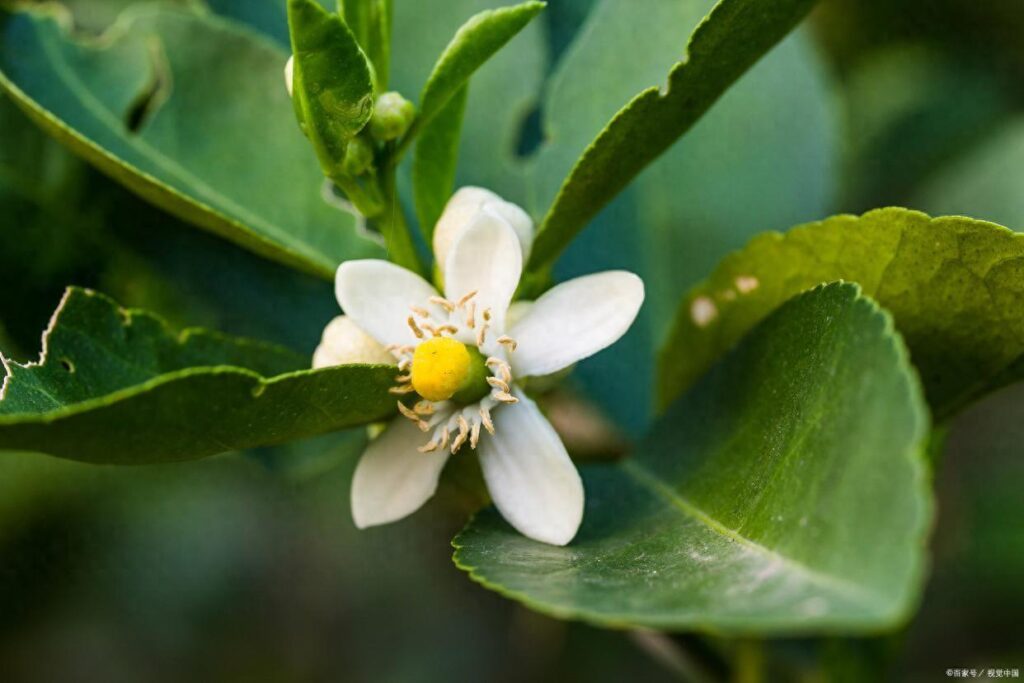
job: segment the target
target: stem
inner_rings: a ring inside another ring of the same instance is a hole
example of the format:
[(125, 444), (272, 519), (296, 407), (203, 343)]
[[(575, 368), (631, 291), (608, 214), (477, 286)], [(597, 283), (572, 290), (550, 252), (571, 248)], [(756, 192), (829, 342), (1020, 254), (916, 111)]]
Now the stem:
[(764, 679), (764, 651), (761, 641), (747, 638), (737, 641), (735, 653), (733, 676), (734, 683), (761, 683)]
[(396, 169), (394, 164), (387, 163), (381, 170), (381, 189), (383, 196), (383, 210), (375, 217), (379, 228), (384, 238), (389, 257), (397, 264), (421, 275), (425, 273), (412, 239), (410, 231), (398, 199), (396, 189)]
[(338, 174), (330, 176), (332, 181), (341, 188), (351, 203), (364, 217), (372, 218), (380, 214), (385, 208), (378, 193), (369, 191), (361, 186), (355, 179)]

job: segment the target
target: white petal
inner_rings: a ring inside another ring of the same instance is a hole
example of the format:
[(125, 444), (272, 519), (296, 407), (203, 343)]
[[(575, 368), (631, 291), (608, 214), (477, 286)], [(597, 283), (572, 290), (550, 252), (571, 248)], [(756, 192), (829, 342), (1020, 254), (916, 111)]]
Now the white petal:
[(522, 269), (522, 252), (514, 230), (506, 220), (493, 210), (485, 207), (473, 219), (471, 223), (456, 241), (449, 253), (445, 267), (445, 289), (449, 299), (458, 299), (472, 291), (478, 292), (475, 298), (477, 312), (481, 314), (486, 309), (491, 309), (491, 326), (495, 334), (503, 333), (505, 315), (518, 284)]
[(325, 328), (320, 343), (314, 352), (313, 367), (318, 368), (351, 363), (394, 364), (396, 359), (378, 342), (355, 324), (350, 317), (342, 315), (334, 318)]
[(634, 274), (623, 271), (608, 271), (571, 280), (554, 287), (537, 300), (529, 311), (506, 333), (518, 343), (517, 350), (509, 355), (515, 376), (543, 376), (558, 371), (611, 345), (625, 333), (636, 318), (644, 298), (644, 283)]
[(370, 443), (357, 465), (352, 482), (351, 503), (353, 520), (359, 529), (396, 521), (418, 510), (436, 491), (440, 474), (449, 455), (448, 451), (427, 453), (421, 453), (416, 449), (430, 439), (414, 423), (402, 417), (395, 417), (380, 436)]
[(481, 468), (495, 506), (510, 524), (527, 537), (554, 545), (565, 545), (574, 537), (582, 521), (584, 502), (582, 481), (557, 434), (533, 402), (516, 389), (515, 394), (520, 400), (518, 404), (502, 406), (494, 410), (493, 417), (496, 434), (483, 437), (478, 449)]
[(294, 68), (294, 56), (290, 56), (284, 68), (284, 75), (286, 87), (289, 96), (292, 96), (293, 92)]
[(424, 306), (429, 298), (436, 294), (436, 290), (420, 276), (387, 261), (368, 259), (343, 262), (338, 268), (335, 283), (335, 290), (338, 301), (344, 312), (361, 328), (383, 345), (411, 343), (416, 339), (406, 321), (410, 314), (410, 306)]
[(493, 192), (479, 187), (467, 186), (461, 188), (452, 195), (436, 225), (433, 235), (433, 247), (437, 263), (443, 266), (446, 262), (452, 246), (482, 208), (489, 207), (508, 221), (516, 233), (519, 239), (524, 261), (528, 258), (534, 235), (534, 225), (528, 214), (518, 206), (504, 200)]

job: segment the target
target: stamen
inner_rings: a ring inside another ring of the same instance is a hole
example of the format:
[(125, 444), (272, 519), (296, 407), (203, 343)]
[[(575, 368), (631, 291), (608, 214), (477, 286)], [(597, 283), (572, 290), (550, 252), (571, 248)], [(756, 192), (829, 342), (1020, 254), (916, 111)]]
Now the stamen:
[(455, 326), (450, 324), (445, 324), (437, 327), (438, 336), (446, 332), (453, 335), (457, 333), (459, 329)]
[(416, 423), (420, 430), (424, 432), (428, 431), (429, 427), (428, 423), (424, 421), (412, 410), (406, 406), (400, 401), (397, 402), (398, 409), (401, 414), (415, 423)]
[(486, 380), (489, 385), (500, 390), (505, 393), (508, 393), (510, 389), (508, 383), (499, 378), (491, 376), (493, 377), (487, 377)]
[(470, 438), (470, 444), (471, 448), (475, 450), (477, 448), (479, 441), (481, 429), (481, 422), (475, 421), (472, 426)]
[[(484, 322), (481, 327), (478, 331), (476, 339), (476, 343), (478, 347), (483, 345), (485, 343), (486, 335), (489, 325), (487, 322)], [(486, 317), (486, 311), (485, 314)]]
[(495, 435), (495, 429), (491, 417), (489, 408), (481, 405), (479, 412), (483, 426), (491, 435)]
[(458, 435), (452, 443), (451, 450), (453, 454), (457, 453), (469, 436), (470, 430), (469, 424), (463, 416), (460, 413), (457, 418), (459, 429)]
[(491, 321), (491, 310), (492, 309), (488, 308), (483, 311), (482, 316), (484, 321), (489, 322)]
[(441, 433), (441, 438), (439, 446), (443, 449), (448, 447), (449, 443), (450, 436), (450, 432), (448, 426), (444, 426)]
[(493, 398), (503, 403), (509, 404), (513, 404), (518, 403), (518, 398), (515, 397), (506, 392), (494, 392), (492, 394)]
[(423, 400), (416, 403), (414, 408), (415, 413), (419, 415), (430, 415), (434, 414), (435, 410), (433, 403)]
[(411, 306), (410, 309), (414, 314), (420, 317), (425, 319), (430, 317), (430, 313), (425, 309), (421, 307), (415, 306)]
[(409, 316), (407, 319), (407, 323), (410, 328), (416, 337), (422, 340), (425, 336), (423, 332), (416, 323), (413, 317)]
[(440, 306), (446, 310), (446, 312), (450, 313), (454, 311), (455, 305), (449, 300), (439, 296), (431, 296), (428, 300), (432, 303)]
[(389, 393), (396, 395), (402, 395), (412, 393), (415, 391), (414, 388), (411, 384), (400, 385), (402, 386), (389, 387)]
[(496, 339), (498, 343), (507, 347), (510, 352), (514, 352), (518, 345), (516, 341), (510, 337), (504, 335)]
[(411, 381), (411, 374), (402, 374), (395, 376), (394, 381), (399, 384), (403, 384), (407, 383)]
[(467, 308), (466, 319), (466, 324), (469, 329), (474, 329), (476, 324), (475, 317), (476, 306), (476, 302), (470, 302)]
[(473, 290), (462, 297), (457, 303), (457, 307), (461, 307), (468, 303), (471, 299), (477, 295), (479, 290)]
[(404, 358), (398, 363), (398, 367), (399, 371), (405, 371), (409, 370), (412, 364), (412, 358)]
[(427, 453), (432, 452), (440, 448), (444, 449), (444, 446), (440, 446), (438, 443), (432, 440), (424, 445), (417, 448), (418, 451), (422, 453)]

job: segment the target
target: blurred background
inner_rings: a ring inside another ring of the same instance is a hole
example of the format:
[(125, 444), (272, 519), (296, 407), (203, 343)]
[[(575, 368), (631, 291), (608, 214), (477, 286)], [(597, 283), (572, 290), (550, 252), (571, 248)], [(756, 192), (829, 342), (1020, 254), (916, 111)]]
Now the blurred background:
[[(418, 515), (386, 528), (357, 533), (349, 520), (348, 481), (364, 439), (358, 432), (179, 465), (121, 468), (78, 465), (34, 454), (0, 453), (0, 676), (5, 681), (316, 681), (713, 680), (743, 675), (727, 665), (746, 644), (719, 638), (605, 631), (538, 616), (479, 587), (451, 565), (449, 541), (465, 520), (467, 502), (454, 485)], [(573, 380), (579, 388), (604, 387), (597, 407), (625, 436), (638, 436), (650, 422), (652, 355), (681, 294), (754, 234), (846, 212), (897, 204), (938, 214), (961, 213), (1024, 230), (1024, 5), (1016, 0), (823, 0), (808, 21), (745, 76), (692, 131), (599, 217), (558, 265), (561, 277), (617, 266), (641, 271), (653, 292), (640, 324), (621, 345), (580, 366)], [(150, 207), (46, 138), (4, 97), (0, 98), (0, 350), (19, 361), (36, 357), (41, 332), (67, 284), (94, 287), (131, 306), (150, 308), (179, 326), (200, 325), (273, 340), (310, 354), (324, 325), (336, 312), (330, 285), (267, 262)], [(931, 577), (918, 615), (903, 632), (872, 638), (781, 639), (763, 649), (771, 680), (940, 680), (948, 668), (1024, 667), (1024, 389), (1012, 386), (960, 415), (936, 449), (937, 524), (933, 538)], [(458, 180), (486, 185), (536, 211), (550, 200), (523, 178), (564, 174), (564, 159), (546, 139), (555, 123), (572, 137), (572, 90), (558, 84), (585, 88), (595, 54), (618, 38), (593, 17), (627, 1), (551, 0), (546, 12), (473, 79)], [(498, 4), (484, 0), (396, 1), (393, 88), (413, 96), (457, 26), (477, 10)], [(283, 0), (210, 0), (190, 3), (286, 49)], [(66, 0), (82, 35), (101, 33), (132, 0)], [(663, 238), (654, 254), (641, 237), (655, 232)]]

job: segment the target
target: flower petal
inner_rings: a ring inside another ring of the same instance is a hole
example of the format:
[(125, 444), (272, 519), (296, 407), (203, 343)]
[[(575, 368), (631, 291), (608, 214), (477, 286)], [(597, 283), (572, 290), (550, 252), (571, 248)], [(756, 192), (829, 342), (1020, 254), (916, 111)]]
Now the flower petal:
[(435, 227), (433, 238), (434, 253), (438, 263), (443, 266), (454, 243), (476, 215), (485, 206), (491, 207), (510, 223), (519, 238), (524, 261), (528, 259), (534, 236), (534, 228), (532, 220), (523, 209), (486, 189), (472, 186), (465, 186), (456, 191), (449, 200)]
[(554, 545), (565, 545), (575, 536), (583, 517), (584, 497), (582, 481), (564, 446), (555, 431), (533, 402), (518, 390), (514, 391), (520, 403), (497, 408), (493, 415), (496, 434), (482, 438), (478, 451), (483, 474), (496, 507), (510, 524), (527, 537)]
[(321, 340), (314, 353), (312, 367), (316, 368), (355, 363), (384, 364), (395, 364), (395, 358), (376, 340), (356, 325), (350, 317), (342, 315), (334, 318), (325, 328)]
[(623, 271), (608, 271), (571, 280), (554, 287), (537, 300), (529, 311), (506, 333), (518, 343), (517, 350), (509, 355), (515, 376), (543, 376), (558, 371), (611, 345), (625, 333), (636, 318), (644, 298), (644, 284), (635, 274)]
[(338, 301), (344, 312), (361, 328), (383, 345), (411, 343), (416, 339), (406, 321), (409, 315), (411, 306), (424, 306), (430, 297), (436, 295), (436, 290), (424, 279), (412, 272), (384, 260), (367, 259), (343, 262), (338, 268), (335, 281), (335, 290)]
[(445, 266), (445, 289), (449, 299), (456, 300), (473, 291), (479, 292), (475, 298), (477, 312), (481, 313), (490, 308), (491, 326), (496, 334), (503, 333), (505, 314), (518, 284), (522, 269), (522, 251), (514, 229), (496, 210), (485, 206), (476, 214), (467, 228), (456, 240), (449, 253)]
[(436, 491), (440, 474), (449, 456), (448, 451), (421, 453), (416, 449), (427, 441), (427, 437), (412, 421), (396, 416), (381, 435), (371, 442), (359, 461), (354, 474), (351, 491), (351, 506), (353, 519), (358, 529), (396, 521), (419, 509)]

